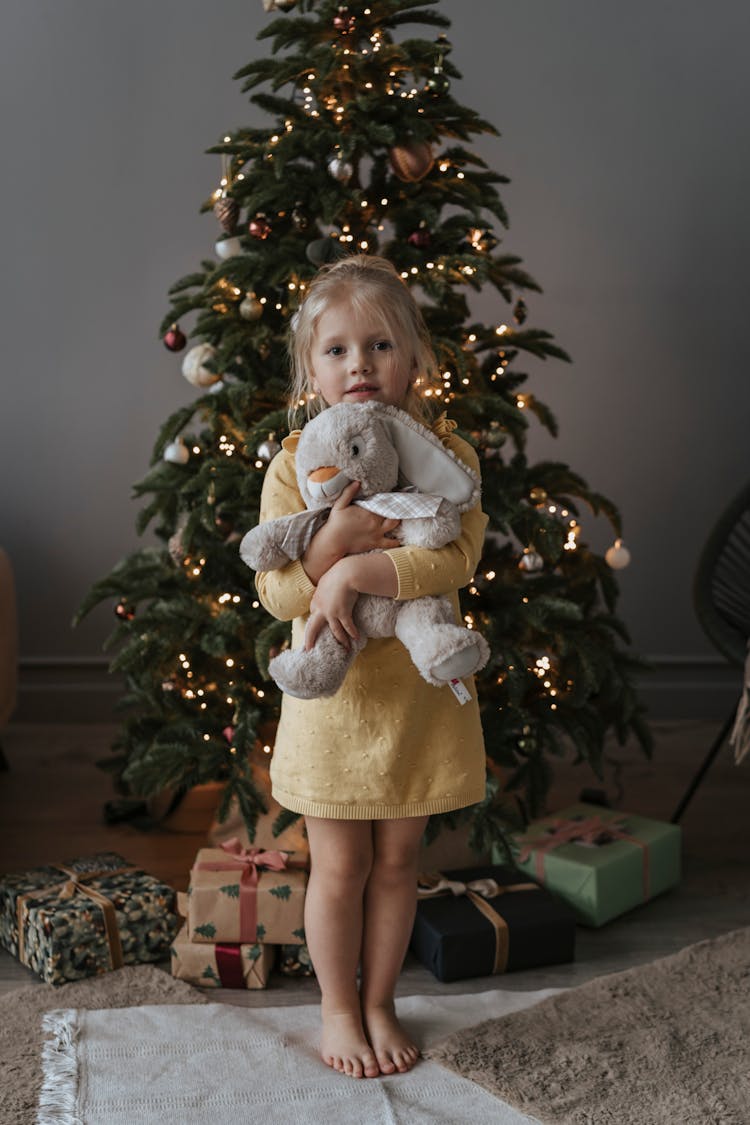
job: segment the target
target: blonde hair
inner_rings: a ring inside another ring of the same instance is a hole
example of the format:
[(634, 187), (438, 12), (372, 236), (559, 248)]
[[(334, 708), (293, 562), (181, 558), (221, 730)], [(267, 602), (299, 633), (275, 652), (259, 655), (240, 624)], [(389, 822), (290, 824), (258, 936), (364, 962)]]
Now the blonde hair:
[(310, 360), (319, 322), (329, 304), (344, 298), (355, 312), (366, 309), (381, 316), (384, 331), (408, 348), (416, 379), (411, 382), (402, 408), (423, 423), (429, 424), (430, 412), (414, 382), (425, 388), (437, 385), (437, 362), (423, 316), (412, 294), (390, 261), (379, 256), (356, 254), (323, 266), (310, 283), (306, 297), (292, 320), (288, 345), (291, 364), (291, 381), (289, 401), (290, 427), (303, 404), (308, 419), (326, 408), (321, 395), (313, 393)]

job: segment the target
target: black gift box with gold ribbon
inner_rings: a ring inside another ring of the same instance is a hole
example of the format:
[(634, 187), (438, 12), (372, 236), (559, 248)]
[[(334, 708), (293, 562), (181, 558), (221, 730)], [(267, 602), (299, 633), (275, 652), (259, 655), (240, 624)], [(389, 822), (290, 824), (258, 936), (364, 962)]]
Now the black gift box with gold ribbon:
[(565, 903), (534, 882), (524, 873), (505, 866), (485, 865), (420, 876), (420, 890), (410, 948), (419, 959), (441, 981), (446, 982), (572, 961), (574, 956), (575, 936), (575, 914)]

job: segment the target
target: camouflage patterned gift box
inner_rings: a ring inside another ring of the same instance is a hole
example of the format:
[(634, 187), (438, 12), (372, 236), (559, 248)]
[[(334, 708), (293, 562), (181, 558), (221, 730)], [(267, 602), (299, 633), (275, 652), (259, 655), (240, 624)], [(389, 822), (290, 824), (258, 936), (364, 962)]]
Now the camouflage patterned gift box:
[(210, 944), (191, 942), (187, 922), (173, 941), (171, 952), (171, 972), (174, 977), (200, 987), (261, 989), (265, 988), (275, 959), (276, 946), (265, 944), (214, 943)]
[(215, 848), (204, 848), (199, 851), (191, 871), (188, 895), (188, 920), (191, 942), (226, 942), (286, 944), (304, 941), (303, 918), (307, 873), (303, 869), (304, 859), (298, 861), (293, 853), (244, 848), (236, 837)]
[(128, 865), (122, 857), (114, 853), (101, 853), (59, 864), (53, 864), (20, 874), (0, 876), (0, 944), (49, 983), (56, 984), (95, 975), (128, 964), (158, 961), (168, 955), (170, 942), (179, 927), (174, 890), (141, 870)]

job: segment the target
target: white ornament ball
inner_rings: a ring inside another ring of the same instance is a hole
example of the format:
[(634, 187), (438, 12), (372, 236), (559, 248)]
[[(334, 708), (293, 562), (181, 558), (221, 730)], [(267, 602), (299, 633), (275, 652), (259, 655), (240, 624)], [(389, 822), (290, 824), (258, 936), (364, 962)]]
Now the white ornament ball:
[(163, 455), (163, 460), (176, 464), (186, 464), (190, 458), (190, 453), (182, 438), (178, 437), (166, 446)]
[(526, 549), (520, 559), (518, 564), (519, 568), (529, 572), (535, 572), (544, 568), (544, 561), (541, 555), (532, 549)]
[(338, 157), (333, 157), (328, 163), (328, 170), (334, 178), (342, 182), (348, 181), (353, 174), (353, 166), (349, 163)]
[(207, 341), (193, 347), (186, 353), (182, 366), (182, 374), (193, 386), (207, 387), (220, 381), (221, 375), (210, 370), (204, 365), (213, 359), (217, 353), (217, 349)]
[(605, 552), (605, 560), (610, 567), (615, 570), (619, 570), (628, 566), (631, 560), (631, 554), (620, 539), (617, 539), (613, 545)]
[(269, 463), (282, 447), (275, 439), (275, 434), (269, 434), (268, 438), (257, 446), (257, 454), (260, 459)]
[(236, 237), (230, 237), (218, 241), (215, 245), (215, 251), (218, 257), (223, 260), (227, 260), (242, 253), (242, 244), (240, 238)]

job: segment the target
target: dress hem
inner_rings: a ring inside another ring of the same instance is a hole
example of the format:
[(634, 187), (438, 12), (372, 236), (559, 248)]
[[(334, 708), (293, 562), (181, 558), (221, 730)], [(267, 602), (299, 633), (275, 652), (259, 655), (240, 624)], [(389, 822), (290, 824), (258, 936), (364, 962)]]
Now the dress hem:
[(283, 807), (298, 814), (330, 819), (361, 820), (392, 819), (438, 814), (452, 811), (478, 803), (485, 798), (484, 786), (478, 791), (413, 802), (401, 805), (328, 802), (323, 802), (297, 797), (284, 791), (276, 786), (272, 786), (272, 796)]

